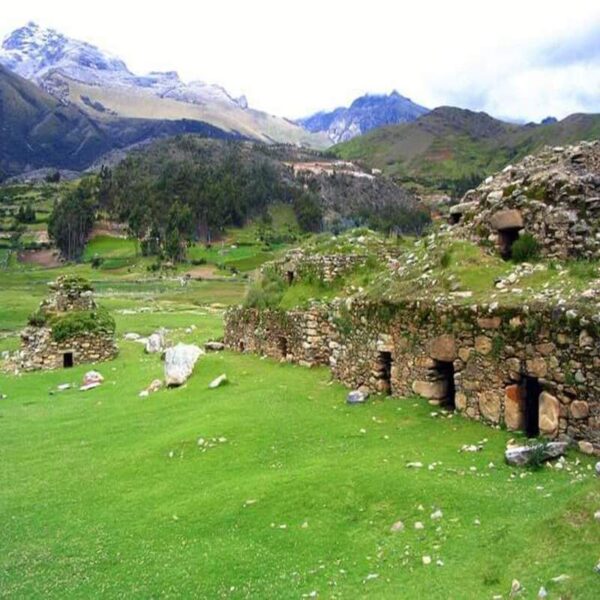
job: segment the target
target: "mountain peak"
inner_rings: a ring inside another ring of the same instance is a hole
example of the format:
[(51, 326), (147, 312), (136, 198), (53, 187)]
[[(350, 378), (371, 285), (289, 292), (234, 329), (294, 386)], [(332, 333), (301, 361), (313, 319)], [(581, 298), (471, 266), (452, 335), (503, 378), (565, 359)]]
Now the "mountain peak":
[(330, 112), (321, 112), (297, 121), (309, 131), (316, 132), (325, 131), (332, 142), (337, 143), (348, 140), (375, 128), (387, 125), (410, 122), (427, 113), (428, 109), (413, 102), (408, 98), (400, 94), (396, 89), (388, 94), (375, 94), (367, 93), (355, 99), (348, 108), (340, 107)]

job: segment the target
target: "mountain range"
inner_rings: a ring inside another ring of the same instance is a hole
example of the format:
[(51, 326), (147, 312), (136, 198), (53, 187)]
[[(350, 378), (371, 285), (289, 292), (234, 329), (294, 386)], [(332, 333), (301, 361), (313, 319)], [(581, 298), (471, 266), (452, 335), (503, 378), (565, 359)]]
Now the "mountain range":
[(572, 115), (558, 122), (551, 117), (538, 124), (509, 124), (484, 114), (452, 107), (440, 107), (430, 111), (398, 93), (360, 96), (350, 106), (317, 113), (296, 122), (250, 108), (245, 97), (235, 98), (222, 87), (198, 81), (185, 84), (175, 72), (152, 72), (144, 76), (131, 73), (124, 61), (88, 43), (69, 38), (60, 33), (30, 23), (6, 36), (0, 49), (0, 178), (46, 167), (80, 171), (111, 156), (120, 156), (132, 147), (156, 138), (192, 132), (206, 137), (244, 139), (270, 144), (285, 143), (321, 150), (337, 143), (329, 152), (343, 159), (361, 161), (365, 167), (377, 168), (398, 181), (421, 190), (444, 190), (456, 195), (501, 167), (547, 144), (562, 144), (600, 137), (600, 115)]
[(308, 117), (300, 119), (297, 122), (310, 132), (317, 133), (325, 132), (332, 143), (344, 142), (373, 129), (386, 125), (410, 122), (429, 112), (429, 109), (419, 105), (395, 91), (388, 95), (382, 94), (366, 94), (354, 100), (349, 107), (339, 107), (329, 112), (322, 111)]
[(600, 138), (600, 115), (590, 114), (574, 114), (560, 121), (549, 119), (540, 124), (531, 123), (523, 125), (503, 122), (484, 113), (452, 107), (439, 107), (412, 122), (378, 128), (332, 148), (331, 152), (342, 159), (360, 161), (367, 167), (379, 169), (396, 180), (423, 190), (443, 190), (459, 195), (492, 173), (546, 145), (559, 145)]
[(72, 39), (54, 30), (43, 28), (34, 23), (30, 23), (5, 37), (0, 52), (0, 63), (16, 74), (31, 81), (64, 104), (71, 103), (97, 121), (109, 121), (116, 118), (202, 121), (230, 134), (265, 142), (281, 142), (302, 144), (314, 147), (325, 147), (329, 142), (324, 134), (313, 134), (289, 120), (250, 108), (245, 98), (234, 98), (222, 87), (198, 81), (183, 83), (176, 72), (152, 72), (146, 75), (136, 75), (129, 70), (123, 60), (88, 43)]

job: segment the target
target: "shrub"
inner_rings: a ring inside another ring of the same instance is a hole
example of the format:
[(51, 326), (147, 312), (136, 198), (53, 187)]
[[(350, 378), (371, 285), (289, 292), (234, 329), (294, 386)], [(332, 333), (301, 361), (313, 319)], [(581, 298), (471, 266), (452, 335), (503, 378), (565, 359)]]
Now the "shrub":
[(519, 263), (538, 260), (540, 253), (540, 247), (538, 242), (534, 236), (530, 233), (526, 233), (518, 238), (513, 244), (511, 250), (511, 256), (514, 261)]
[(442, 269), (446, 269), (450, 266), (451, 262), (451, 250), (447, 250), (441, 255), (440, 260), (440, 265)]
[(47, 320), (46, 314), (42, 309), (38, 309), (30, 315), (28, 319), (28, 324), (37, 327), (41, 327), (45, 325)]
[(262, 309), (269, 308), (274, 308), (278, 306), (283, 296), (285, 288), (285, 284), (283, 279), (277, 272), (272, 269), (267, 269), (259, 280), (254, 283), (249, 289), (244, 302), (245, 307)]
[(92, 311), (77, 311), (71, 312), (51, 318), (49, 323), (52, 328), (52, 337), (55, 341), (60, 342), (82, 333), (86, 333), (101, 334), (101, 333), (112, 334), (115, 332), (115, 321), (106, 309), (100, 308)]

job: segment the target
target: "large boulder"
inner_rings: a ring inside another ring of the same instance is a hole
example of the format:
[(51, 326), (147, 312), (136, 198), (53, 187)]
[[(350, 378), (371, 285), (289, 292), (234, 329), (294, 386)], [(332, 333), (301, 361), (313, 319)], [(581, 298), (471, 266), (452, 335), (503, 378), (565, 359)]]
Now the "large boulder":
[(165, 354), (165, 364), (164, 368), (165, 376), (165, 382), (167, 386), (179, 386), (186, 382), (191, 374), (198, 359), (204, 352), (197, 345), (179, 343), (175, 346), (168, 348)]
[(412, 389), (414, 393), (428, 399), (435, 400), (440, 400), (446, 398), (448, 391), (448, 385), (446, 381), (442, 380), (435, 381), (415, 380), (412, 385)]
[(546, 461), (560, 457), (565, 453), (567, 446), (567, 442), (551, 442), (544, 444), (537, 444), (530, 446), (521, 446), (508, 448), (505, 452), (505, 459), (508, 464), (514, 466), (527, 466), (534, 460)]
[(349, 392), (347, 396), (347, 403), (352, 405), (357, 404), (361, 404), (365, 403), (369, 396), (369, 393), (366, 391), (358, 389), (359, 390), (354, 390)]
[(163, 351), (165, 343), (164, 335), (162, 331), (157, 331), (149, 336), (146, 343), (145, 350), (148, 353), (159, 353)]

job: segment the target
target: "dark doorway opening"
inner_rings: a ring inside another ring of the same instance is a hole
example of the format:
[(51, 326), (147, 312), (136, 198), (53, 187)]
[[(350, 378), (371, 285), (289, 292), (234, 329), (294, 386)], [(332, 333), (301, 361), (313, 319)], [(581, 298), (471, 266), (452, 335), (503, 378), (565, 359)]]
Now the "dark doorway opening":
[(287, 281), (288, 285), (291, 285), (293, 283), (295, 276), (294, 272), (292, 271), (287, 271), (286, 276)]
[(459, 223), (461, 219), (462, 215), (461, 213), (450, 213), (449, 217), (449, 221), (451, 225), (455, 225)]
[(498, 231), (498, 236), (499, 250), (501, 255), (503, 259), (508, 260), (512, 257), (512, 247), (514, 243), (519, 237), (519, 232), (521, 228), (515, 227), (513, 228), (509, 228)]
[(283, 336), (281, 336), (278, 341), (279, 350), (282, 358), (286, 359), (288, 352), (288, 344), (287, 340), (288, 339)]
[(73, 353), (71, 352), (67, 352), (63, 354), (63, 367), (66, 368), (70, 368), (74, 366), (74, 360)]
[(242, 340), (240, 340), (238, 344), (239, 353), (240, 352), (244, 352), (245, 350), (245, 342)]
[(440, 361), (436, 361), (435, 370), (440, 380), (444, 382), (446, 391), (445, 396), (441, 401), (441, 405), (448, 409), (455, 409), (455, 398), (456, 392), (454, 376), (454, 366), (453, 362)]
[(391, 394), (392, 388), (391, 378), (392, 376), (392, 353), (387, 351), (383, 351), (379, 353), (378, 359), (379, 375), (379, 391), (385, 394)]
[(543, 389), (537, 378), (525, 375), (523, 383), (525, 400), (524, 405), (525, 413), (524, 417), (525, 425), (525, 432), (528, 437), (537, 437), (539, 434), (539, 399)]

